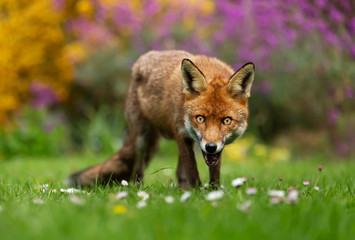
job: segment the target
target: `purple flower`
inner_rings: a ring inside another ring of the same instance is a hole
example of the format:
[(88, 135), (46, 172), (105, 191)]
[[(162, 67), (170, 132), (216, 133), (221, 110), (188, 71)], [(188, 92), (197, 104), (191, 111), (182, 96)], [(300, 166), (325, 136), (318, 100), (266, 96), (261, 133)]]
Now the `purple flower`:
[(332, 108), (329, 113), (328, 116), (328, 121), (329, 125), (334, 126), (335, 126), (337, 122), (340, 115), (340, 113), (338, 109), (336, 108)]
[(349, 33), (353, 35), (355, 34), (355, 17), (354, 17), (348, 22), (347, 26)]
[(352, 47), (351, 45), (350, 52), (351, 55), (354, 59), (355, 57), (355, 43)]
[(65, 0), (52, 0), (52, 5), (56, 11), (62, 11), (65, 5)]
[(32, 106), (35, 108), (46, 108), (55, 104), (58, 103), (58, 98), (55, 92), (47, 85), (37, 81), (35, 81), (31, 83), (31, 85), (30, 89), (33, 97), (32, 102)]
[(339, 154), (344, 154), (348, 152), (349, 151), (349, 147), (348, 143), (347, 143), (343, 141), (338, 141), (336, 144), (336, 149)]
[(343, 22), (345, 18), (343, 14), (338, 10), (336, 8), (332, 7), (330, 10), (330, 18), (335, 22)]
[(347, 87), (345, 90), (345, 91), (347, 98), (352, 99), (354, 98), (355, 94), (354, 89), (351, 87)]

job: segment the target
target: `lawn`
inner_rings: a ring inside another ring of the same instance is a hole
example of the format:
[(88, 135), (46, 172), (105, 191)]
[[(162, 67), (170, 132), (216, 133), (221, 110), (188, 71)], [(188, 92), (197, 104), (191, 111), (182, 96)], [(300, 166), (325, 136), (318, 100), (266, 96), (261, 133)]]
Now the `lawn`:
[[(192, 190), (190, 198), (181, 203), (180, 198), (183, 193), (175, 184), (176, 155), (172, 154), (157, 156), (146, 171), (146, 180), (144, 186), (136, 187), (131, 183), (127, 186), (117, 184), (110, 188), (97, 187), (85, 190), (90, 194), (82, 193), (71, 194), (59, 192), (61, 188), (69, 188), (62, 183), (69, 173), (100, 161), (107, 156), (79, 156), (36, 159), (30, 158), (19, 158), (0, 162), (0, 239), (167, 239), (331, 239), (355, 239), (355, 187), (354, 182), (355, 162), (337, 163), (310, 159), (299, 161), (272, 163), (258, 163), (253, 161), (238, 163), (231, 161), (224, 161), (222, 165), (222, 184), (224, 185), (222, 198), (214, 201), (205, 200), (207, 195), (212, 189)], [(299, 191), (298, 203), (289, 204), (284, 201), (274, 204), (270, 202), (269, 190), (283, 190), (287, 193), (290, 185)], [(147, 206), (137, 209), (137, 205), (140, 200), (136, 193), (141, 190), (148, 193)], [(199, 167), (203, 183), (208, 181), (207, 167), (200, 158)], [(231, 181), (238, 177), (247, 177), (246, 181), (238, 190), (231, 185)], [(318, 185), (319, 191), (313, 188), (319, 173), (317, 165), (321, 163), (324, 167), (320, 173)], [(116, 199), (116, 192), (127, 191), (129, 196), (120, 200)], [(247, 201), (252, 205), (244, 212), (236, 207)], [(256, 187), (258, 191), (256, 195), (247, 195), (246, 188)], [(165, 201), (165, 196), (172, 196), (175, 200), (172, 204)], [(44, 184), (50, 184), (46, 192), (39, 186)], [(311, 181), (308, 186), (304, 186), (303, 181)]]

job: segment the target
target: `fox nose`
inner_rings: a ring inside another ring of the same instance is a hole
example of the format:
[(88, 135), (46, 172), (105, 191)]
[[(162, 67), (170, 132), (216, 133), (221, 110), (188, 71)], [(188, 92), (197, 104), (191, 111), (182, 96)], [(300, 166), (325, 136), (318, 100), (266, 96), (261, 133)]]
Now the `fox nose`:
[(214, 143), (210, 142), (211, 143), (207, 143), (205, 146), (207, 152), (210, 153), (214, 153), (216, 151), (217, 147), (218, 146)]

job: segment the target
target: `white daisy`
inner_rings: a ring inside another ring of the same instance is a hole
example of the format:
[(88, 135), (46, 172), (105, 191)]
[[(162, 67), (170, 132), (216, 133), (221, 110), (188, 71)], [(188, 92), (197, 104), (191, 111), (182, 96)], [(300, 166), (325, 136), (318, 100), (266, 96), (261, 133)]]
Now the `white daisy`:
[(137, 203), (136, 207), (140, 209), (141, 208), (143, 208), (147, 206), (147, 204), (145, 200), (141, 200)]
[(138, 193), (137, 191), (137, 196), (141, 198), (141, 199), (145, 201), (146, 200), (149, 198), (149, 194), (144, 191), (139, 191)]
[(73, 194), (70, 198), (70, 201), (75, 204), (78, 205), (84, 205), (85, 201), (85, 200), (74, 195)]
[(32, 203), (33, 202), (35, 204), (40, 205), (44, 204), (44, 201), (40, 199), (37, 198), (33, 199)]
[(42, 192), (46, 192), (48, 190), (49, 184), (42, 184), (44, 185), (40, 185), (39, 188)]
[(276, 197), (281, 198), (285, 197), (285, 191), (281, 190), (270, 190), (268, 193), (269, 196), (272, 197)]
[(237, 205), (237, 209), (245, 213), (248, 212), (249, 209), (251, 205), (251, 201), (249, 200), (243, 203), (241, 203)]
[(238, 188), (243, 185), (244, 181), (245, 182), (243, 178), (237, 178), (233, 180), (232, 181), (232, 186), (236, 188)]
[(116, 199), (122, 199), (127, 197), (128, 196), (128, 192), (126, 191), (121, 191), (123, 192), (118, 192), (116, 195)]
[(121, 183), (122, 186), (128, 186), (128, 182), (126, 180), (122, 180)]
[(191, 197), (191, 192), (185, 191), (187, 192), (184, 192), (181, 196), (180, 200), (181, 202), (185, 202), (187, 200)]
[(210, 201), (214, 201), (222, 198), (224, 194), (224, 192), (220, 190), (216, 191), (213, 191), (208, 193), (206, 197), (207, 200)]
[(85, 191), (83, 191), (78, 189), (72, 188), (68, 188), (70, 189), (60, 189), (60, 192), (65, 193), (73, 194), (74, 193), (82, 193), (89, 194)]
[(170, 196), (167, 196), (164, 198), (166, 203), (170, 204), (174, 202), (174, 197)]
[(255, 195), (257, 192), (257, 188), (255, 187), (251, 187), (246, 189), (246, 194), (251, 195)]

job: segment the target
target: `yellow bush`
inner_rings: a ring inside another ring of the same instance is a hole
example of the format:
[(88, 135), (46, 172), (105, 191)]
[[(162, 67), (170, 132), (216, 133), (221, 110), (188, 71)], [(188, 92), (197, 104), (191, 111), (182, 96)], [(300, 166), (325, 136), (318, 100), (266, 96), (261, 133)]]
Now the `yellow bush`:
[(23, 104), (30, 99), (30, 84), (34, 81), (41, 82), (52, 87), (60, 99), (64, 99), (68, 92), (68, 86), (72, 77), (72, 70), (70, 65), (66, 58), (64, 49), (65, 39), (61, 26), (62, 20), (61, 14), (56, 12), (51, 5), (51, 1), (45, 0), (37, 0), (33, 1), (21, 0), (0, 0), (0, 67), (1, 71), (0, 88), (0, 125), (9, 120), (16, 110), (20, 109)]

